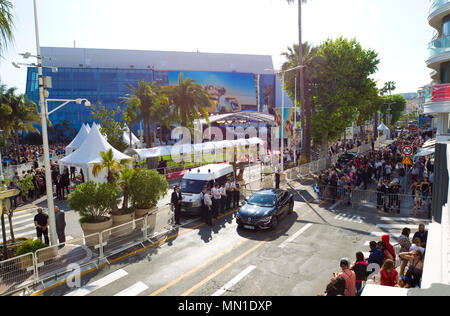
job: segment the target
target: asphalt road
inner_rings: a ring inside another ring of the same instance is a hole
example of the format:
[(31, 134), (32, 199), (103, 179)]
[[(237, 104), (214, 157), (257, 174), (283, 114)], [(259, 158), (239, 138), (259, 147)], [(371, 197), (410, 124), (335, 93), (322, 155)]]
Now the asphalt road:
[[(322, 294), (333, 273), (339, 271), (339, 261), (343, 256), (354, 260), (356, 251), (369, 252), (368, 241), (379, 240), (382, 234), (388, 233), (392, 236), (394, 244), (404, 226), (410, 226), (413, 234), (421, 220), (404, 217), (393, 217), (366, 206), (339, 206), (332, 208), (327, 203), (315, 204), (306, 203), (296, 194), (295, 213), (281, 220), (278, 228), (271, 231), (256, 232), (238, 229), (232, 212), (218, 220), (212, 228), (202, 224), (198, 221), (181, 228), (166, 241), (127, 257), (112, 264), (81, 276), (79, 287), (70, 287), (65, 283), (53, 288), (45, 289), (37, 294), (45, 296), (71, 295), (76, 296), (220, 296), (308, 296)], [(300, 191), (303, 196), (309, 192)]]

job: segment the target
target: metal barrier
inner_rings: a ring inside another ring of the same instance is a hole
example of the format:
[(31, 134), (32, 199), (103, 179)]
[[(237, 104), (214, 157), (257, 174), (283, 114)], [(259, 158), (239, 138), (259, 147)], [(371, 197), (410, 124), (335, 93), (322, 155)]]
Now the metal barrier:
[(139, 245), (143, 247), (145, 242), (171, 231), (174, 227), (173, 212), (169, 204), (164, 207), (158, 208), (158, 210), (143, 217), (95, 234), (38, 250), (35, 254), (31, 253), (16, 257), (0, 262), (0, 294), (3, 295), (28, 288), (46, 280), (66, 274), (87, 265), (98, 265), (103, 261), (108, 261), (108, 258), (122, 252), (127, 249)]
[(75, 264), (80, 267), (97, 262), (102, 258), (102, 249), (99, 245), (100, 239), (100, 234), (96, 233), (88, 236), (38, 250), (34, 256), (36, 271), (36, 278), (41, 281), (70, 271), (71, 265)]
[(32, 285), (36, 280), (35, 257), (34, 253), (31, 253), (16, 257), (0, 262), (0, 292), (9, 292)]

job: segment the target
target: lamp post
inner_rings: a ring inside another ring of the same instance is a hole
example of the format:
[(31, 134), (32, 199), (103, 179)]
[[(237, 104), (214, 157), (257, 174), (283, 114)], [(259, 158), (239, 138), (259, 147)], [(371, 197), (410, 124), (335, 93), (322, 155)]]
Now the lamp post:
[[(36, 41), (37, 55), (35, 56), (29, 53), (21, 54), (25, 59), (32, 57), (37, 58), (37, 64), (25, 64), (13, 62), (14, 67), (18, 68), (22, 65), (37, 67), (38, 71), (39, 95), (39, 105), (41, 112), (41, 122), (43, 143), (44, 155), (45, 179), (46, 181), (47, 203), (49, 220), (49, 239), (52, 246), (57, 244), (56, 224), (54, 211), (53, 190), (50, 161), (48, 138), (47, 121), (48, 115), (54, 112), (70, 102), (75, 102), (80, 105), (84, 100), (86, 106), (90, 106), (91, 104), (88, 100), (84, 99), (69, 100), (53, 99), (46, 100), (46, 94), (44, 80), (43, 71), (42, 58), (40, 50), (40, 44), (38, 22), (37, 7), (36, 0), (34, 0), (35, 33), (36, 37)], [(59, 101), (66, 102), (48, 113), (47, 109), (47, 101)], [(57, 71), (57, 68), (51, 67), (53, 72)]]
[[(300, 68), (304, 68), (307, 66), (301, 65), (285, 70), (280, 70), (276, 71), (269, 69), (264, 70), (278, 75), (281, 74), (282, 76), (282, 80), (281, 78), (282, 84), (282, 117), (281, 121), (283, 125), (284, 119), (285, 98), (285, 74), (288, 72), (300, 69)], [(284, 152), (284, 128), (282, 125), (281, 130), (281, 147), (280, 151), (281, 157), (281, 172), (285, 171), (284, 170), (284, 156), (283, 158)], [(296, 92), (296, 88), (295, 86), (295, 90)]]

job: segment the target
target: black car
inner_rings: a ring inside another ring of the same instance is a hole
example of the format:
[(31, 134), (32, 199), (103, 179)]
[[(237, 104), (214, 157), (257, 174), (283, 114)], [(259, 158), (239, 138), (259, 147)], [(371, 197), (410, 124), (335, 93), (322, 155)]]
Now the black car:
[(338, 158), (338, 162), (340, 166), (345, 165), (354, 160), (357, 156), (357, 154), (355, 153), (343, 153), (345, 154), (341, 154)]
[(251, 230), (262, 229), (270, 229), (276, 227), (278, 224), (280, 219), (285, 216), (292, 213), (294, 209), (294, 197), (290, 192), (278, 189), (265, 189), (257, 192), (251, 197), (247, 201), (245, 205), (241, 207), (236, 216), (237, 223), (240, 228), (253, 229)]

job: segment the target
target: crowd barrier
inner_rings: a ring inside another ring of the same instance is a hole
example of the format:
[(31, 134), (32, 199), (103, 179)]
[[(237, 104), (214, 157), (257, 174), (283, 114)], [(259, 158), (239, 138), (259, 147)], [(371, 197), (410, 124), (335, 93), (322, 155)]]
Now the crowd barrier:
[[(168, 233), (174, 228), (173, 213), (171, 206), (167, 205), (150, 214), (143, 217), (98, 233), (44, 248), (32, 253), (27, 254), (0, 262), (0, 295), (8, 295), (23, 290), (29, 291), (35, 286), (47, 280), (75, 272), (80, 272), (83, 267), (90, 266), (97, 266), (108, 261), (109, 258), (135, 246), (145, 247), (144, 243), (151, 243), (153, 239)], [(162, 214), (160, 218), (167, 218), (161, 223), (157, 223), (157, 214)]]

